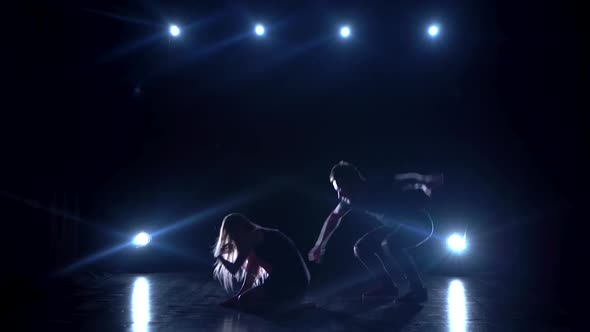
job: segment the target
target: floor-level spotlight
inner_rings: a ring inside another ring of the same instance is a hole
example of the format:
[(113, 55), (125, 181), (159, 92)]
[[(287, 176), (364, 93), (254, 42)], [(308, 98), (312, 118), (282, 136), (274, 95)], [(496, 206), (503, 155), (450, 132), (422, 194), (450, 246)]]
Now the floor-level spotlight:
[(139, 247), (143, 247), (147, 246), (150, 242), (151, 240), (151, 236), (146, 232), (140, 232), (135, 236), (133, 240), (133, 244)]
[(461, 253), (466, 250), (467, 246), (466, 240), (466, 236), (465, 235), (461, 235), (457, 233), (455, 233), (448, 237), (447, 242), (448, 247), (455, 253)]

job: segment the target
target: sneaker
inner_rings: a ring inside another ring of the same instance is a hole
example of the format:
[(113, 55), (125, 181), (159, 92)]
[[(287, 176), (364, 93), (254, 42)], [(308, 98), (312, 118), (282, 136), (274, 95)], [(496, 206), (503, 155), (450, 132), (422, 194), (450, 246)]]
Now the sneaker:
[(396, 302), (403, 303), (422, 303), (428, 300), (428, 296), (426, 288), (422, 288), (418, 289), (412, 290), (403, 296), (397, 299)]

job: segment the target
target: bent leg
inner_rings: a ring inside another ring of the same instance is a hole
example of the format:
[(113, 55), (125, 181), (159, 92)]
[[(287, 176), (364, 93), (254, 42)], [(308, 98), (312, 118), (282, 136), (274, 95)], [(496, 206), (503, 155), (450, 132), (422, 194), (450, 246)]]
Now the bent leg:
[(391, 288), (394, 286), (393, 281), (382, 260), (381, 261), (382, 252), (381, 243), (392, 229), (388, 227), (380, 227), (366, 234), (357, 241), (354, 246), (354, 254), (370, 273), (377, 283), (384, 287)]
[(433, 232), (433, 225), (432, 221), (426, 213), (422, 216), (416, 216), (421, 219), (420, 222), (415, 222), (413, 226), (403, 225), (396, 229), (396, 231), (391, 233), (383, 240), (381, 244), (384, 252), (395, 260), (399, 265), (409, 282), (412, 289), (423, 289), (423, 284), (415, 263), (408, 249), (417, 247), (429, 239)]
[(400, 298), (396, 301), (403, 302), (418, 303), (426, 301), (428, 297), (427, 292), (424, 286), (416, 265), (411, 255), (408, 250), (408, 243), (411, 247), (415, 247), (425, 241), (416, 238), (415, 233), (404, 231), (404, 228), (400, 228), (397, 232), (393, 233), (382, 243), (384, 251), (398, 263), (403, 273), (409, 282), (410, 292)]
[(410, 284), (410, 289), (421, 289), (424, 287), (419, 273), (416, 265), (411, 255), (406, 248), (396, 248), (395, 246), (391, 246), (386, 242), (383, 246), (388, 248), (388, 253), (399, 265)]

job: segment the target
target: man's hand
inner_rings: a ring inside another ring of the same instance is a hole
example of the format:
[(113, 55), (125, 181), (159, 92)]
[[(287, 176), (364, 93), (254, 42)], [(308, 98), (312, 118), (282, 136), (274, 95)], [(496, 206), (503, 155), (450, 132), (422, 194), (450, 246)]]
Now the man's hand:
[(314, 262), (319, 264), (321, 261), (325, 252), (325, 249), (320, 246), (316, 246), (312, 248), (309, 253), (308, 256), (309, 261)]

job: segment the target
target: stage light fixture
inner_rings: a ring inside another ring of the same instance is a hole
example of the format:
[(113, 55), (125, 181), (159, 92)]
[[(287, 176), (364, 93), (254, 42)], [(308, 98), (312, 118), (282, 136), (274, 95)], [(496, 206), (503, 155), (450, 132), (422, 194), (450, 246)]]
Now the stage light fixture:
[(169, 30), (170, 35), (173, 37), (177, 37), (179, 36), (181, 32), (180, 28), (176, 25), (172, 24), (174, 25), (170, 25)]
[(150, 242), (151, 240), (151, 236), (146, 232), (140, 232), (135, 236), (132, 243), (139, 247), (143, 247), (147, 246)]
[(439, 35), (440, 29), (438, 25), (431, 25), (428, 29), (428, 33), (431, 37), (435, 37)]
[(257, 24), (255, 27), (254, 31), (257, 36), (262, 36), (266, 33), (265, 28), (262, 24)]
[(457, 233), (455, 233), (448, 237), (447, 242), (448, 247), (454, 252), (456, 253), (460, 253), (464, 251), (467, 248), (466, 237), (465, 235), (461, 235)]
[(340, 29), (340, 36), (345, 39), (349, 38), (351, 34), (351, 30), (349, 26), (342, 26)]

